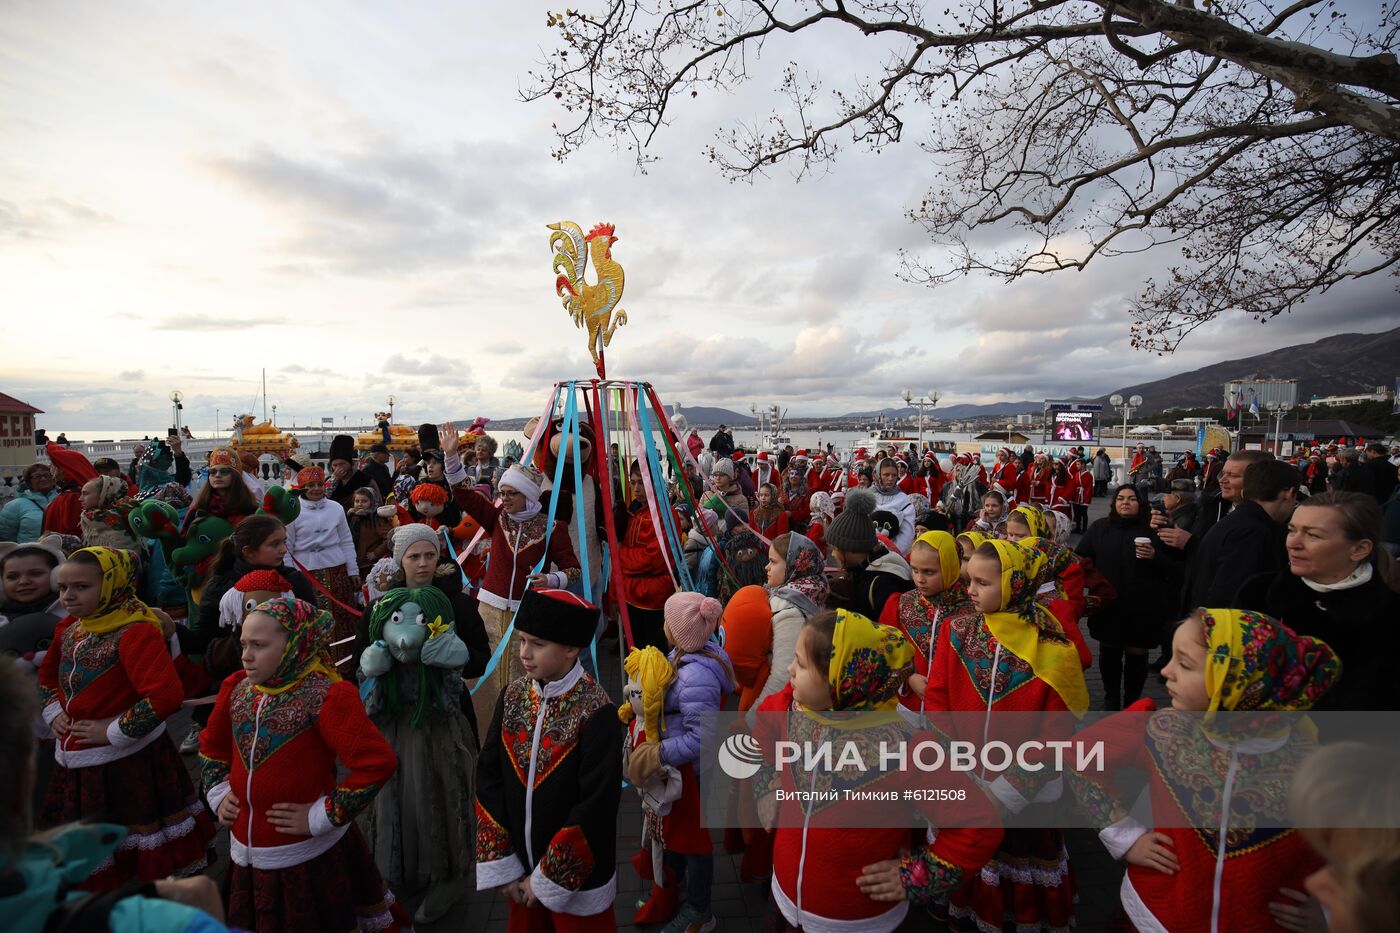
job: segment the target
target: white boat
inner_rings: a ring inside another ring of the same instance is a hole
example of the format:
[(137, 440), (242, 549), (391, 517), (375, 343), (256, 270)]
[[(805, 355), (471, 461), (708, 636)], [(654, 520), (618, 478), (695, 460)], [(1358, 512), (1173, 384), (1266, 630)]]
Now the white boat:
[(758, 418), (760, 435), (759, 449), (777, 453), (792, 443), (792, 437), (784, 430), (783, 421), (786, 414), (786, 409), (780, 409), (776, 403), (764, 410), (758, 409), (756, 405), (751, 405), (751, 412)]
[(904, 430), (890, 428), (875, 428), (870, 430), (869, 435), (870, 442), (917, 442), (919, 437), (907, 434)]

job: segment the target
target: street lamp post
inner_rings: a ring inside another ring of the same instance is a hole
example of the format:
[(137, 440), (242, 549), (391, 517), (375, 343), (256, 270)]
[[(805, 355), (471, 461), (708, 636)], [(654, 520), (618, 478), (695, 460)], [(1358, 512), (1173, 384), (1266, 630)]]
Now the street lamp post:
[(941, 397), (939, 392), (935, 389), (930, 389), (925, 397), (915, 398), (912, 389), (906, 387), (902, 391), (900, 397), (909, 405), (915, 405), (918, 409), (919, 415), (918, 442), (920, 454), (922, 454), (923, 448), (924, 420), (924, 407), (933, 408)]
[(1275, 401), (1266, 403), (1266, 407), (1274, 417), (1275, 421), (1275, 436), (1274, 453), (1276, 457), (1281, 456), (1281, 421), (1285, 414), (1291, 409), (1286, 403)]
[(1120, 455), (1123, 465), (1123, 481), (1127, 482), (1128, 470), (1128, 462), (1126, 452), (1126, 444), (1129, 419), (1134, 410), (1138, 409), (1144, 404), (1141, 395), (1134, 395), (1125, 401), (1121, 394), (1113, 394), (1109, 400), (1110, 405), (1121, 413), (1123, 417)]

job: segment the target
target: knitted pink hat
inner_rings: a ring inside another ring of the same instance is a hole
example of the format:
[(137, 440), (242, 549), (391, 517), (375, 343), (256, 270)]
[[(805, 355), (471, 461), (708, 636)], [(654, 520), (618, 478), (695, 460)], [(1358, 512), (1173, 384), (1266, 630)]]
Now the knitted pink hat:
[(715, 631), (723, 613), (723, 606), (719, 601), (695, 592), (678, 592), (666, 599), (663, 612), (666, 629), (673, 643), (683, 652), (695, 652), (703, 648)]

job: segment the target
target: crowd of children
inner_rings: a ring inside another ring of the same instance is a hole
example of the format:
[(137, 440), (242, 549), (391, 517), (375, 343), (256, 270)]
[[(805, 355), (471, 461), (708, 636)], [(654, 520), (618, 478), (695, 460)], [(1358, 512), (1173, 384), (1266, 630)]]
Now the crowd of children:
[[(989, 470), (976, 459), (858, 451), (853, 463), (800, 451), (755, 460), (678, 441), (671, 475), (613, 453), (611, 483), (593, 458), (591, 431), (575, 465), (559, 423), (534, 426), (531, 462), (497, 462), (492, 439), (424, 425), (429, 448), (390, 467), (378, 455), (360, 464), (338, 437), (329, 473), (289, 461), (284, 485), (256, 488), (236, 449), (216, 449), (196, 476), (158, 450), (132, 468), (144, 482), (88, 471), (61, 450), (64, 532), (0, 546), (0, 666), (0, 695), (31, 677), (38, 706), (0, 709), (14, 817), (0, 823), (0, 906), (25, 904), (24, 933), (79, 905), (119, 921), (124, 897), (182, 898), (207, 914), (173, 912), (150, 929), (195, 929), (212, 912), (232, 927), (257, 931), (403, 930), (437, 921), (469, 897), (506, 898), (513, 932), (616, 930), (620, 795), (641, 793), (644, 821), (633, 867), (648, 887), (633, 920), (673, 933), (714, 931), (715, 844), (701, 811), (708, 730), (720, 712), (737, 711), (763, 747), (842, 734), (852, 713), (868, 714), (866, 742), (949, 713), (939, 737), (978, 745), (1020, 739), (1015, 713), (1044, 716), (1039, 739), (1068, 737), (1090, 710), (1088, 621), (1106, 683), (1105, 717), (1079, 734), (1108, 737), (1113, 769), (1040, 778), (978, 775), (957, 818), (934, 804), (911, 806), (909, 827), (845, 827), (814, 791), (909, 789), (914, 773), (763, 769), (735, 786), (724, 848), (744, 852), (742, 879), (768, 885), (765, 931), (1059, 931), (1074, 928), (1080, 893), (1063, 830), (1011, 825), (1022, 811), (1064, 798), (1097, 825), (1106, 851), (1127, 863), (1116, 925), (1136, 931), (1327, 929), (1385, 929), (1400, 922), (1393, 881), (1400, 870), (1400, 770), (1383, 749), (1326, 745), (1298, 718), (1264, 736), (1232, 734), (1214, 715), (1335, 709), (1344, 671), (1366, 635), (1325, 610), (1338, 591), (1395, 606), (1395, 574), (1379, 537), (1379, 513), (1324, 496), (1289, 536), (1289, 553), (1321, 612), (1171, 605), (1151, 569), (1171, 548), (1137, 484), (1112, 490), (1109, 517), (1088, 525), (1096, 472), (1080, 450), (1063, 462), (1002, 450)], [(1140, 698), (1161, 630), (1176, 621), (1162, 673), (1172, 708)], [(605, 628), (624, 643), (627, 684), (603, 683), (596, 652)], [(40, 868), (28, 844), (30, 796), (42, 800), (33, 825), (68, 843)], [(1122, 768), (1147, 771), (1153, 827), (1135, 819)], [(1375, 829), (1326, 830), (1325, 814), (1352, 815), (1361, 798), (1380, 816)], [(1246, 800), (1260, 826), (1299, 820), (1300, 830), (1233, 826), (1231, 800)], [(1373, 784), (1316, 762), (1380, 762)], [(1301, 538), (1328, 532), (1348, 545), (1338, 562)], [(166, 726), (183, 705), (196, 722), (182, 747)], [(222, 879), (218, 893), (170, 882), (213, 870)], [(618, 575), (604, 591), (601, 541), (618, 548)], [(1283, 584), (1270, 577), (1240, 591), (1269, 601)], [(229, 830), (227, 864), (217, 865), (216, 822)], [(52, 762), (33, 768), (33, 740), (51, 745)], [(68, 879), (39, 906), (36, 884)], [(95, 842), (70, 830), (80, 822), (103, 827)], [(179, 751), (199, 752), (197, 782)], [(1353, 672), (1346, 697), (1368, 696)], [(69, 886), (107, 898), (80, 902)]]

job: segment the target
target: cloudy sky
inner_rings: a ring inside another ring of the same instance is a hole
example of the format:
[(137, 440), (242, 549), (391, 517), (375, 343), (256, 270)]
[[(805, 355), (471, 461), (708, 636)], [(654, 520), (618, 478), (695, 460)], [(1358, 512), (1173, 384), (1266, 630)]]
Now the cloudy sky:
[[(940, 388), (947, 403), (1088, 394), (1343, 331), (1372, 331), (1394, 326), (1394, 283), (1381, 279), (1334, 292), (1280, 322), (1221, 321), (1166, 360), (1129, 351), (1126, 301), (1162, 260), (1130, 257), (1083, 273), (1007, 287), (973, 280), (934, 292), (897, 279), (898, 249), (923, 247), (900, 210), (922, 197), (931, 172), (910, 143), (878, 156), (850, 152), (826, 176), (796, 184), (784, 171), (752, 184), (729, 184), (710, 168), (701, 151), (728, 119), (761, 116), (772, 69), (750, 93), (689, 103), (656, 147), (662, 161), (642, 176), (628, 156), (599, 143), (561, 165), (550, 158), (552, 107), (519, 102), (519, 88), (551, 39), (544, 4), (522, 3), (7, 4), (0, 16), (0, 389), (45, 409), (50, 430), (157, 429), (167, 423), (171, 388), (185, 392), (187, 420), (203, 431), (235, 410), (251, 410), (263, 367), (280, 420), (365, 419), (393, 392), (401, 421), (534, 414), (554, 380), (591, 374), (584, 343), (553, 295), (546, 223), (616, 223), (630, 319), (609, 349), (609, 375), (653, 381), (664, 401), (734, 407), (780, 400), (796, 412), (829, 414), (896, 403), (900, 387)], [(838, 72), (863, 63), (836, 46), (819, 60)], [(765, 54), (776, 69), (792, 52), (773, 45)]]

